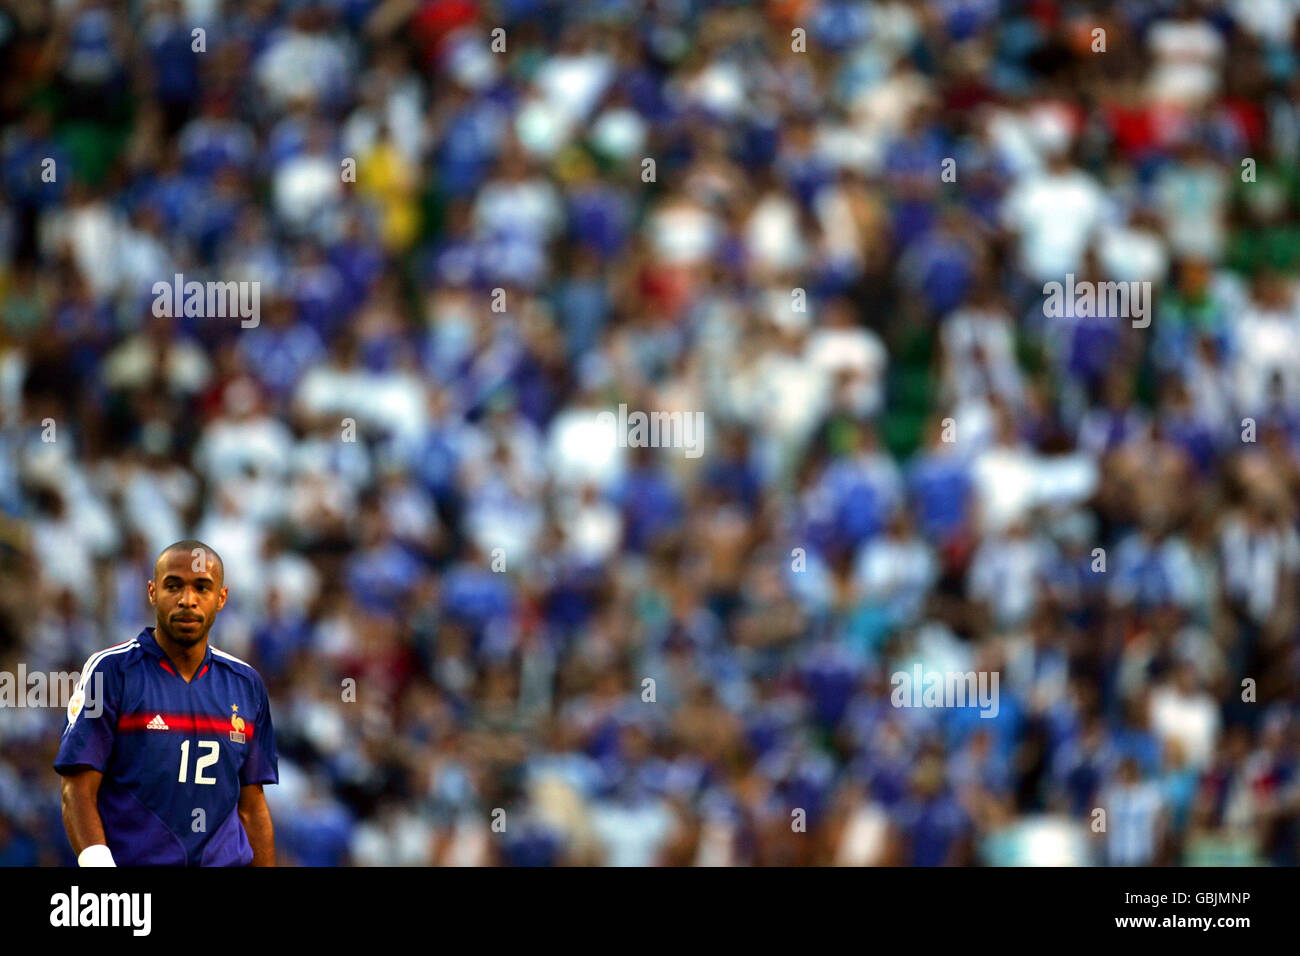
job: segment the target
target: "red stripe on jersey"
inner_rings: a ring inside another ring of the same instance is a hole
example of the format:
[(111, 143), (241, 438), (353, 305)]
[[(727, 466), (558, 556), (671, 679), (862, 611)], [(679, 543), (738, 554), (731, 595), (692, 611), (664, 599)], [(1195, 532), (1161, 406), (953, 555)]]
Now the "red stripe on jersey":
[[(230, 722), (230, 717), (216, 717), (172, 714), (156, 712), (141, 712), (119, 716), (116, 729), (120, 732), (166, 732), (227, 734), (235, 729)], [(245, 721), (241, 731), (248, 740), (253, 736), (254, 726), (252, 722)], [(151, 728), (147, 725), (159, 718), (166, 728)]]

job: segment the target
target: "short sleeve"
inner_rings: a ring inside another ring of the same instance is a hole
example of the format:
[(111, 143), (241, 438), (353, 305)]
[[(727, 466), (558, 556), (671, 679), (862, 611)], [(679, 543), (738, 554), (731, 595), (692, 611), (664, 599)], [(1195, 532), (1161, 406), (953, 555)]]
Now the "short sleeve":
[(122, 674), (113, 655), (106, 656), (101, 652), (87, 660), (68, 706), (65, 725), (53, 768), (60, 774), (71, 773), (79, 767), (89, 767), (104, 773), (108, 765), (115, 741), (121, 694)]
[(278, 757), (268, 697), (263, 683), (259, 678), (258, 683), (259, 705), (250, 746), (239, 773), (240, 786), (246, 786), (254, 784), (278, 783)]

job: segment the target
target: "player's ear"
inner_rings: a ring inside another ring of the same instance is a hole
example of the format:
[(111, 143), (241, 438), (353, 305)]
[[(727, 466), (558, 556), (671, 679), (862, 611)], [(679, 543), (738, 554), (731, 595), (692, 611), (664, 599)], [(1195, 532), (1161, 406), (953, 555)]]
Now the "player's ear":
[(228, 594), (228, 587), (223, 586), (219, 593), (218, 597), (217, 610), (221, 610), (226, 602)]
[(155, 585), (153, 580), (149, 580), (147, 583), (147, 595), (150, 605), (156, 607), (156, 598)]

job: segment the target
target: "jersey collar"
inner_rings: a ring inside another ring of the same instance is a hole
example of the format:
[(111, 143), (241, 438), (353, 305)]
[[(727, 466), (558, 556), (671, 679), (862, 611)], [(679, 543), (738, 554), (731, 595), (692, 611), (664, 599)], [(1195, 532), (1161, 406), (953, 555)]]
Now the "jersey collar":
[[(170, 672), (179, 676), (166, 653), (157, 642), (155, 635), (155, 627), (151, 626), (143, 628), (137, 639), (142, 650), (157, 658), (162, 666)], [(212, 648), (209, 641), (205, 650), (205, 655), (191, 682), (196, 681), (206, 673), (210, 668), (213, 658)]]

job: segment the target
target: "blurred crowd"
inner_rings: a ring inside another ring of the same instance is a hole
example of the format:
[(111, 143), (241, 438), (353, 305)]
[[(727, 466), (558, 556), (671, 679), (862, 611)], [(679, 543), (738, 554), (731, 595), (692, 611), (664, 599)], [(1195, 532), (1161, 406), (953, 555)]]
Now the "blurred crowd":
[[(160, 548), (192, 534), (221, 553), (231, 595), (210, 636), (267, 680), (279, 746), (280, 785), (267, 788), (283, 864), (1300, 864), (1300, 283), (1300, 4), (1293, 0), (777, 0), (765, 3), (680, 0), (18, 0), (0, 9), (0, 670), (67, 671), (154, 621), (143, 588)], [(0, 864), (71, 863), (52, 767), (63, 711), (0, 707)], [(153, 283), (185, 279), (260, 282), (260, 319), (155, 316)], [(892, 674), (924, 669), (999, 674), (998, 710), (894, 707)], [(597, 416), (618, 407), (705, 414), (703, 455), (611, 443)], [(1045, 282), (1151, 282), (1149, 325), (1112, 309), (1048, 318)]]

